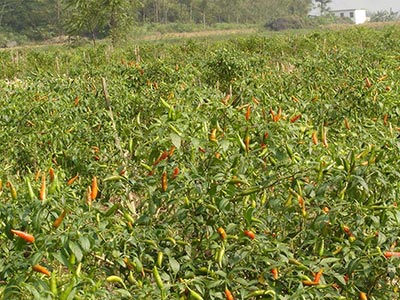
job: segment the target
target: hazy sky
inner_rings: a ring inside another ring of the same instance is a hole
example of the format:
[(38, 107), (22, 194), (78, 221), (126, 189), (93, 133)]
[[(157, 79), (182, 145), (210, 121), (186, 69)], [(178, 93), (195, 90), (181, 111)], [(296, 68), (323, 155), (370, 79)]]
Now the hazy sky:
[(372, 12), (382, 10), (388, 10), (388, 11), (392, 8), (393, 11), (400, 11), (400, 0), (333, 0), (329, 5), (330, 8), (334, 10), (337, 9), (351, 9), (362, 8)]

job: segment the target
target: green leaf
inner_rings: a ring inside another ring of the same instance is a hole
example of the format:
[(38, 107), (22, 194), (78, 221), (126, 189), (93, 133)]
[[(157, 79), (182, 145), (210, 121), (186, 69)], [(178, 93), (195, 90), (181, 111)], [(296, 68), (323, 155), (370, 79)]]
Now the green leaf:
[(252, 222), (253, 213), (255, 209), (256, 208), (250, 207), (244, 212), (244, 218), (246, 222), (246, 224), (248, 227), (251, 226)]
[(57, 252), (53, 252), (51, 255), (59, 262), (63, 265), (65, 266), (69, 266), (70, 264), (68, 260), (68, 258), (67, 258), (59, 251)]
[(72, 241), (69, 242), (69, 247), (72, 252), (75, 256), (77, 261), (79, 262), (81, 261), (83, 256), (81, 248), (80, 249), (79, 245)]
[(176, 259), (172, 257), (169, 257), (169, 266), (170, 266), (173, 273), (176, 274), (178, 273), (180, 269), (180, 265)]
[(90, 249), (90, 244), (89, 240), (86, 236), (83, 236), (79, 237), (79, 242), (81, 247), (84, 252), (88, 252)]
[(40, 250), (39, 252), (35, 253), (32, 258), (32, 265), (38, 264), (41, 260), (43, 256), (43, 254)]
[(170, 136), (172, 144), (178, 149), (180, 149), (182, 140), (180, 136), (174, 133), (171, 133)]
[(131, 298), (132, 296), (132, 294), (128, 291), (124, 289), (115, 289), (114, 292), (121, 295), (122, 297), (126, 297)]

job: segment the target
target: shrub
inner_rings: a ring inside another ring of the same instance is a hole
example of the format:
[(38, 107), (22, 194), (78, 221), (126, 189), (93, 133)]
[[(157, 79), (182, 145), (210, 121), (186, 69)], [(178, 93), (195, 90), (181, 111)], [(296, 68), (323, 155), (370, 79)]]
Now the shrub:
[(266, 23), (265, 26), (268, 30), (278, 31), (290, 29), (299, 29), (307, 27), (307, 23), (308, 23), (305, 19), (295, 16), (289, 16), (285, 17), (282, 17), (278, 18)]

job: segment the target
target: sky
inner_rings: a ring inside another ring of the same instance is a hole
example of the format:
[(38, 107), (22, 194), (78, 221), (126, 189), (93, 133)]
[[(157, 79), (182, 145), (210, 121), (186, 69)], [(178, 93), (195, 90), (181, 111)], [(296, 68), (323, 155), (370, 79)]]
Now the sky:
[(400, 12), (400, 0), (332, 0), (329, 6), (332, 10), (341, 9), (366, 9), (367, 11), (374, 12), (378, 11), (385, 10), (389, 11), (391, 9), (396, 12), (396, 11)]

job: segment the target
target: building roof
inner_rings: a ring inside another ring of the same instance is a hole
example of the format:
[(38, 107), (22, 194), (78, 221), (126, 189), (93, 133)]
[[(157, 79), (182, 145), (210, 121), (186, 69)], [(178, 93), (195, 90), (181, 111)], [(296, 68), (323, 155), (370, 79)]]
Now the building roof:
[(365, 9), (336, 9), (334, 10), (328, 10), (331, 12), (337, 12), (352, 11), (356, 11), (361, 10), (365, 11)]

